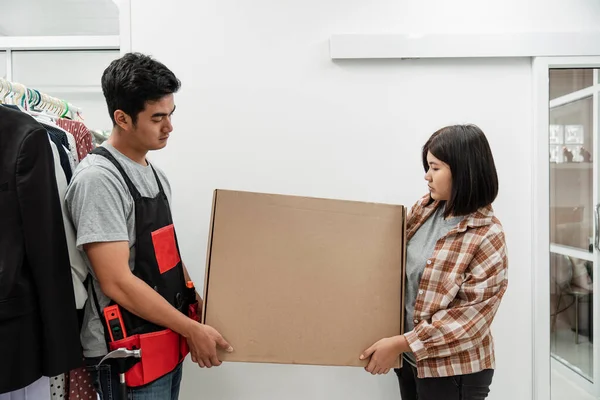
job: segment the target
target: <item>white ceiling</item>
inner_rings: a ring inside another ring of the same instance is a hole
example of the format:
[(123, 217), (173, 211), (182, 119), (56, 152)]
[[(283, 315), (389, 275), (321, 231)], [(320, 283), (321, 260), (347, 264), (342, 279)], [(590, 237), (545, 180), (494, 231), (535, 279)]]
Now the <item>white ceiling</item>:
[(0, 0), (0, 36), (43, 36), (106, 35), (119, 35), (119, 28), (118, 8), (113, 0)]

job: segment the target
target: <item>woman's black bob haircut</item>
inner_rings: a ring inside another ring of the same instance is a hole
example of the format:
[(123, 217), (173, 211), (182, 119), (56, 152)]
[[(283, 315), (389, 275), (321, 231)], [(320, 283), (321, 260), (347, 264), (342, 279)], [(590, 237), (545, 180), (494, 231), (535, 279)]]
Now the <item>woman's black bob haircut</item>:
[[(445, 217), (451, 216), (463, 216), (473, 213), (482, 207), (490, 205), (497, 198), (499, 183), (493, 156), (487, 138), (479, 127), (471, 125), (456, 125), (444, 127), (433, 134), (423, 147), (422, 156), (423, 165), (426, 173), (430, 169), (426, 158), (429, 152), (450, 167), (452, 178), (451, 198), (445, 203)], [(430, 204), (434, 201), (431, 198)]]

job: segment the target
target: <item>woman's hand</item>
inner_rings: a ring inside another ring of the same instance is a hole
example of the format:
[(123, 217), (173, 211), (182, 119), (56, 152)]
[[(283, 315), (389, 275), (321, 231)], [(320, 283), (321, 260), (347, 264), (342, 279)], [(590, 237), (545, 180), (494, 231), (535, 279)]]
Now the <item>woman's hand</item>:
[(370, 357), (370, 361), (365, 369), (368, 372), (374, 375), (377, 374), (387, 374), (391, 368), (393, 368), (395, 362), (402, 353), (410, 350), (407, 342), (404, 336), (393, 336), (395, 337), (385, 338), (380, 340), (364, 351), (360, 357), (361, 361)]

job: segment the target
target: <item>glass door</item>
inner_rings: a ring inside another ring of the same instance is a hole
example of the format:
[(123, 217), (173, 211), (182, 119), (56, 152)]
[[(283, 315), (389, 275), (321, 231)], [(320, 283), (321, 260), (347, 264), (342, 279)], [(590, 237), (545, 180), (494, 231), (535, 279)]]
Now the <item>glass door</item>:
[[(598, 371), (597, 330), (593, 326), (599, 322), (595, 305), (597, 293), (597, 259), (600, 242), (598, 226), (600, 208), (597, 194), (598, 170), (598, 96), (600, 89), (597, 69), (549, 69), (550, 108), (549, 113), (549, 156), (550, 284), (550, 344), (552, 375), (552, 399), (568, 398), (574, 400), (591, 398), (599, 393)], [(582, 390), (579, 399), (568, 385)]]

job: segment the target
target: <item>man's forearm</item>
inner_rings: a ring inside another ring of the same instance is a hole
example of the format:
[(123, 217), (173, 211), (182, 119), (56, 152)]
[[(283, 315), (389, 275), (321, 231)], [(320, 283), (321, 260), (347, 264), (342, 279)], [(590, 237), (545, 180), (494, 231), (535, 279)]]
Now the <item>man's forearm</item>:
[(103, 292), (121, 306), (136, 315), (155, 324), (168, 328), (180, 334), (185, 337), (189, 337), (189, 332), (192, 324), (197, 323), (180, 312), (170, 304), (159, 294), (147, 285), (145, 282), (133, 275), (129, 275), (108, 287), (102, 287)]

